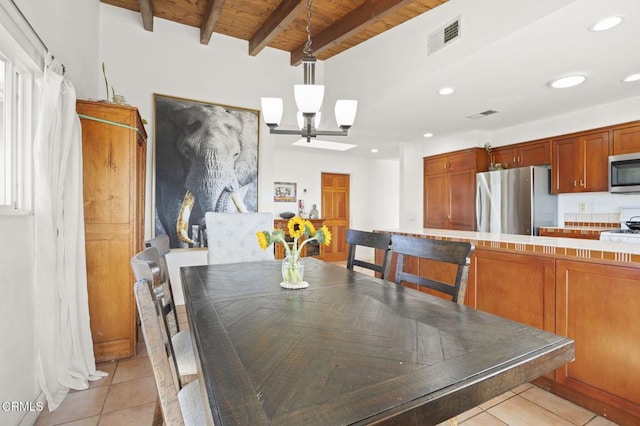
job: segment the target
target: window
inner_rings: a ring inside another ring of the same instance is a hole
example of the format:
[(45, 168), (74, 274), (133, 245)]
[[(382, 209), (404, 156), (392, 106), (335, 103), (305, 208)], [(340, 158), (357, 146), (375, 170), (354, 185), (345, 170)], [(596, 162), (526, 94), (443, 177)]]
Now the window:
[(43, 56), (41, 46), (34, 48), (37, 44), (25, 29), (26, 22), (20, 13), (10, 9), (3, 0), (0, 0), (0, 12), (8, 12), (0, 17), (0, 214), (29, 212), (32, 208), (32, 148), (35, 129), (35, 81), (42, 73), (36, 64)]

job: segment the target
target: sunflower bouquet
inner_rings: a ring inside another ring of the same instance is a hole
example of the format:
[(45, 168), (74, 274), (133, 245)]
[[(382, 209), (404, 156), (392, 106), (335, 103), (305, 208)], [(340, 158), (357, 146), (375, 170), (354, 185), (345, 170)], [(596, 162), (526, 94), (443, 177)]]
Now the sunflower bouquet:
[[(330, 245), (332, 236), (327, 227), (323, 226), (317, 230), (311, 222), (296, 216), (289, 220), (287, 226), (289, 236), (294, 239), (292, 243), (286, 241), (284, 230), (278, 229), (271, 231), (260, 231), (256, 233), (258, 243), (262, 249), (266, 249), (271, 245), (279, 242), (283, 244), (285, 252), (285, 258), (283, 262), (283, 284), (289, 284), (292, 286), (299, 286), (302, 284), (303, 272), (303, 268), (300, 256), (302, 248), (311, 241), (316, 241), (327, 246)], [(304, 236), (304, 238), (300, 244), (299, 243)]]

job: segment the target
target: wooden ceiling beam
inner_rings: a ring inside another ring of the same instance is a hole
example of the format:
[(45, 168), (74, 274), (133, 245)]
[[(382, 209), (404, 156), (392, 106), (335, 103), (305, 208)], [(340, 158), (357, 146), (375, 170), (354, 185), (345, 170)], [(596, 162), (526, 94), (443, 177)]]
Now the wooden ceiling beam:
[(153, 9), (152, 0), (139, 0), (139, 7), (142, 18), (143, 26), (145, 30), (153, 32)]
[(249, 42), (249, 55), (255, 56), (294, 21), (296, 17), (300, 15), (307, 5), (303, 0), (284, 0), (273, 12), (267, 19), (260, 28), (253, 36)]
[(209, 0), (207, 6), (207, 11), (204, 17), (200, 33), (200, 40), (201, 44), (207, 45), (209, 42), (218, 20), (221, 14), (224, 5), (226, 0)]
[[(351, 12), (317, 35), (312, 36), (312, 48), (315, 55), (338, 44), (370, 25), (384, 19), (398, 10), (414, 2), (416, 0), (367, 0), (356, 9)], [(302, 62), (304, 44), (291, 52), (291, 65), (298, 65)]]

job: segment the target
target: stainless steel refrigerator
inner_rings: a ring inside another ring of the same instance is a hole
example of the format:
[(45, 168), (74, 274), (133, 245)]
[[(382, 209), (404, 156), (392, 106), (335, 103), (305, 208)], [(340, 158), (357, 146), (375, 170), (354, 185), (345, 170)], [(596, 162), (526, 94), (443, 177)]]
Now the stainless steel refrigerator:
[(550, 193), (550, 171), (547, 167), (533, 166), (478, 173), (476, 177), (476, 209), (477, 231), (482, 232), (528, 235), (539, 235), (539, 226), (557, 226), (557, 196)]

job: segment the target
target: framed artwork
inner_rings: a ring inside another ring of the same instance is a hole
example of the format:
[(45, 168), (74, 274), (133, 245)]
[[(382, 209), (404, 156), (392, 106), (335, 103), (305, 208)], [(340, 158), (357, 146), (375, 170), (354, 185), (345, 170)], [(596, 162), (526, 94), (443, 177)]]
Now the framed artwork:
[(274, 202), (296, 202), (296, 183), (286, 182), (274, 182)]
[(154, 94), (155, 119), (154, 169), (155, 197), (155, 235), (169, 234), (171, 248), (200, 246), (204, 236), (204, 216), (207, 211), (226, 212), (257, 212), (258, 194), (258, 145), (259, 111), (163, 95)]

